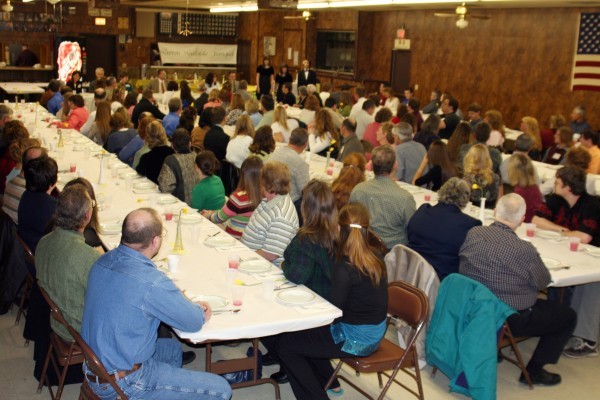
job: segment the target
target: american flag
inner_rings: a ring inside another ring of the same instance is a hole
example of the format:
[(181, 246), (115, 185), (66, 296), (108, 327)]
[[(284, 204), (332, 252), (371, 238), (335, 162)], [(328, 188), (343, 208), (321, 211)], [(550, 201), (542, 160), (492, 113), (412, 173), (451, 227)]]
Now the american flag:
[(572, 86), (572, 90), (583, 90), (600, 91), (600, 13), (581, 13), (576, 51), (573, 65)]

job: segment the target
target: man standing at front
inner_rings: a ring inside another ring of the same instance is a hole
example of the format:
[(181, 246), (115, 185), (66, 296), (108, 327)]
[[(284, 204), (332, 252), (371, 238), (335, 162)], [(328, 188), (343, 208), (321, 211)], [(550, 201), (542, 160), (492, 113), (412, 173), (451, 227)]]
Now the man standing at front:
[[(93, 266), (89, 274), (82, 327), (82, 336), (102, 362), (110, 374), (117, 378), (117, 383), (128, 397), (140, 399), (230, 399), (231, 388), (224, 378), (213, 374), (182, 369), (181, 344), (173, 339), (157, 339), (157, 331), (160, 321), (182, 331), (198, 331), (211, 316), (211, 309), (207, 303), (191, 303), (169, 278), (159, 271), (151, 259), (159, 252), (163, 237), (163, 229), (160, 217), (154, 209), (142, 208), (129, 213), (124, 221), (121, 242), (118, 247), (102, 256)], [(84, 372), (93, 391), (102, 397), (115, 396), (114, 389), (91, 373), (84, 363)]]
[[(540, 340), (526, 368), (534, 385), (555, 385), (561, 382), (560, 375), (546, 371), (543, 366), (557, 363), (564, 347), (574, 329), (577, 319), (576, 313), (569, 307), (560, 303), (537, 298), (538, 291), (547, 287), (551, 279), (550, 275), (534, 246), (529, 242), (520, 239), (514, 232), (523, 221), (525, 216), (526, 206), (524, 199), (517, 194), (513, 193), (502, 197), (495, 208), (495, 222), (489, 226), (474, 227), (468, 233), (459, 253), (460, 259), (459, 272), (483, 284), (501, 300), (515, 309), (516, 313), (506, 319), (514, 337), (540, 336)], [(524, 375), (520, 375), (520, 382), (525, 383)]]
[(394, 150), (386, 145), (375, 148), (372, 154), (372, 161), (375, 178), (357, 185), (352, 191), (350, 197), (350, 202), (359, 202), (369, 210), (372, 229), (378, 234), (389, 249), (398, 244), (408, 244), (407, 226), (416, 209), (416, 204), (412, 195), (397, 185), (395, 181), (395, 175), (397, 164)]
[[(36, 265), (38, 282), (40, 286), (44, 288), (60, 309), (66, 320), (76, 331), (80, 332), (84, 303), (85, 293), (90, 269), (100, 255), (95, 249), (86, 244), (83, 232), (90, 220), (92, 215), (94, 204), (85, 187), (81, 185), (73, 185), (64, 189), (59, 196), (55, 213), (56, 223), (54, 230), (40, 240), (36, 250)], [(51, 319), (52, 329), (65, 340), (72, 341), (71, 335), (64, 326)]]

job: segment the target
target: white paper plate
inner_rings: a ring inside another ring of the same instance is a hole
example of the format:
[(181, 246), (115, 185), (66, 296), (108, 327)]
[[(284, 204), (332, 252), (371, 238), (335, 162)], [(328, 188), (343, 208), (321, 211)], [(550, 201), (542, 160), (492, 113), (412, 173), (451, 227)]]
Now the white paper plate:
[(546, 267), (549, 268), (549, 269), (558, 267), (562, 265), (562, 263), (561, 262), (557, 260), (552, 258), (548, 258), (542, 257), (542, 260)]
[(221, 309), (228, 305), (228, 301), (224, 297), (213, 295), (199, 295), (192, 298), (191, 301), (196, 302), (202, 301), (208, 303), (213, 311)]
[[(181, 216), (181, 220), (182, 224), (186, 225), (200, 223), (202, 222), (202, 218), (200, 215), (190, 214), (184, 214)], [(176, 220), (179, 218), (177, 214), (174, 219)]]
[(216, 236), (211, 237), (207, 238), (204, 242), (205, 245), (209, 247), (223, 247), (232, 246), (236, 244), (236, 240), (232, 237), (228, 236), (227, 234), (223, 232)]
[(77, 152), (84, 151), (86, 148), (86, 146), (82, 144), (75, 144), (72, 150), (75, 152)]
[(89, 143), (89, 140), (84, 138), (78, 138), (80, 139), (75, 139), (74, 142), (76, 144), (84, 144)]
[(140, 182), (134, 183), (133, 187), (136, 189), (154, 189), (156, 186), (157, 185), (152, 182), (147, 181), (143, 182)]
[(108, 222), (110, 223), (100, 223), (100, 233), (106, 235), (111, 235), (120, 234), (122, 229), (122, 224), (118, 223), (112, 223)]
[(172, 196), (162, 196), (158, 199), (157, 203), (162, 205), (178, 203), (176, 202), (180, 201), (176, 198)]
[(276, 296), (276, 300), (284, 304), (293, 305), (301, 305), (309, 303), (316, 299), (315, 295), (311, 292), (306, 290), (300, 289), (288, 289), (279, 291)]
[(272, 264), (267, 261), (263, 259), (254, 259), (250, 260), (242, 261), (239, 265), (239, 271), (251, 274), (252, 273), (261, 273), (266, 272), (271, 270)]
[(551, 239), (555, 239), (562, 238), (562, 236), (560, 232), (554, 231), (538, 229), (535, 234), (537, 236), (543, 238)]
[(589, 254), (596, 257), (600, 257), (600, 248), (596, 247), (589, 247), (585, 246), (587, 247), (583, 247), (583, 250)]
[(115, 169), (119, 170), (127, 168), (129, 168), (129, 166), (125, 164), (121, 163), (115, 163)]

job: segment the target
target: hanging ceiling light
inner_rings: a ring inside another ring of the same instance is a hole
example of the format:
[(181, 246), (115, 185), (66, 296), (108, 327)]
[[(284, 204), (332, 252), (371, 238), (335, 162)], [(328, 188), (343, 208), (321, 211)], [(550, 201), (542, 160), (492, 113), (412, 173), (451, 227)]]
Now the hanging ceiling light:
[(189, 4), (189, 0), (186, 0), (186, 9), (184, 25), (184, 29), (179, 32), (179, 34), (187, 37), (193, 33), (192, 31), (188, 29), (189, 27), (189, 16), (188, 12)]

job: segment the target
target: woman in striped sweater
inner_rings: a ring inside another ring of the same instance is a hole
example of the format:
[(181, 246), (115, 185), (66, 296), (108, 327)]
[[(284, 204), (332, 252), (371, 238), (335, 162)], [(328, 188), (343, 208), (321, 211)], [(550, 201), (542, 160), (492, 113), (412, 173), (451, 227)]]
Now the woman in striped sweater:
[(242, 164), (240, 174), (240, 180), (236, 189), (230, 196), (228, 200), (221, 210), (215, 211), (203, 211), (203, 215), (214, 223), (219, 224), (225, 224), (226, 232), (237, 238), (240, 238), (251, 216), (255, 209), (260, 203), (262, 199), (260, 188), (260, 177), (263, 164), (262, 160), (255, 156), (249, 156)]

